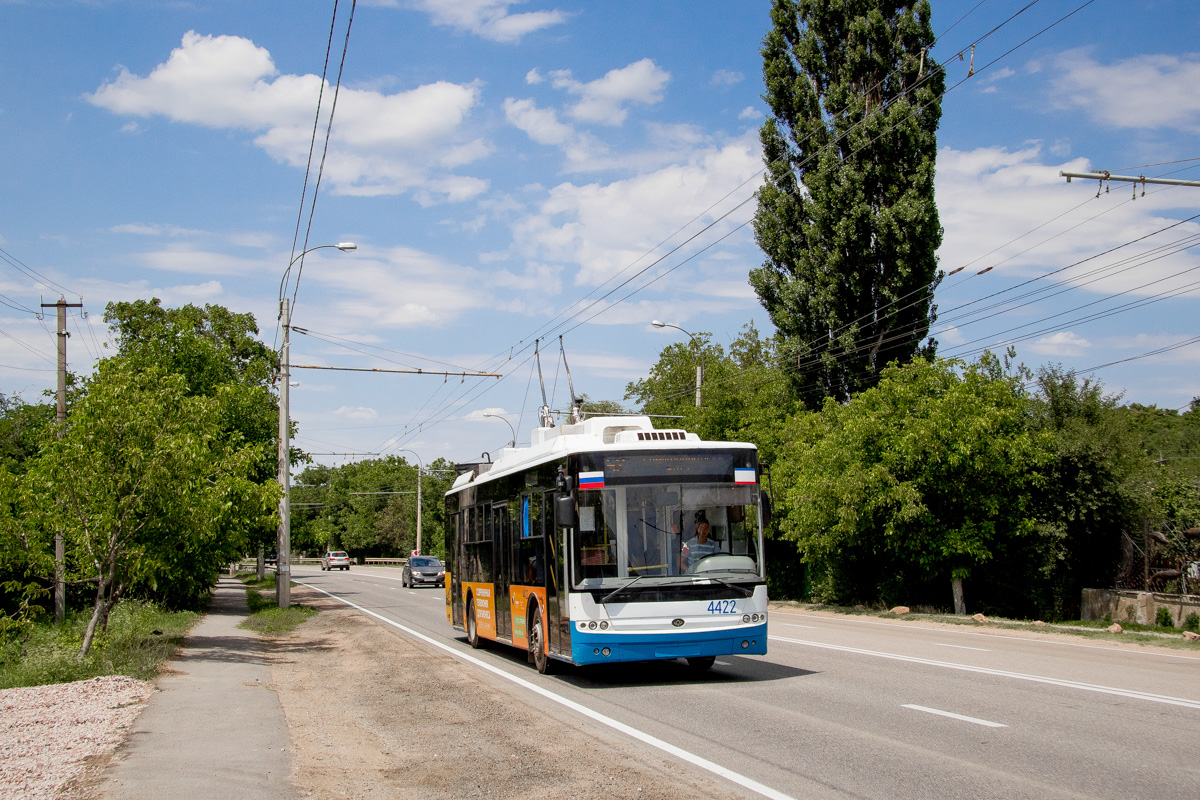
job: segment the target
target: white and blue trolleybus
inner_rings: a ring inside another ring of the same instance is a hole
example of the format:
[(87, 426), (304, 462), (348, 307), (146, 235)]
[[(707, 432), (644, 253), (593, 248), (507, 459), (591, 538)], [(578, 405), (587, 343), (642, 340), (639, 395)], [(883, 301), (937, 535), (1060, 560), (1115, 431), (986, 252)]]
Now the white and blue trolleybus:
[(719, 655), (767, 653), (767, 591), (763, 558), (764, 515), (769, 514), (754, 444), (704, 441), (685, 430), (655, 430), (648, 417), (595, 417), (571, 424), (536, 428), (529, 447), (503, 449), (493, 462), (465, 465), (446, 497), (448, 568), (446, 586), (447, 618), (476, 648), (486, 639), (525, 649), (541, 673), (560, 662), (578, 665), (684, 658), (694, 668), (708, 669)]

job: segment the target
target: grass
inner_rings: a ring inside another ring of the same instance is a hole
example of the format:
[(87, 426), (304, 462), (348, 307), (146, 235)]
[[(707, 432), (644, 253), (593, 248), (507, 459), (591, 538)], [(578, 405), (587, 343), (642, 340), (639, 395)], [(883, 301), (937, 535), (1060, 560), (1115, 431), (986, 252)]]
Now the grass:
[(110, 615), (107, 631), (97, 636), (86, 658), (77, 664), (76, 657), (91, 613), (90, 609), (71, 612), (61, 625), (49, 620), (38, 621), (25, 641), (12, 643), (0, 651), (0, 689), (75, 681), (108, 675), (123, 675), (144, 680), (154, 679), (161, 665), (175, 655), (186, 634), (201, 616), (196, 612), (169, 612), (150, 604), (137, 601), (126, 601), (119, 604)]
[(881, 607), (851, 607), (786, 601), (781, 605), (798, 610), (826, 611), (842, 614), (895, 619), (922, 620), (980, 628), (1016, 630), (1063, 634), (1108, 641), (1123, 641), (1186, 650), (1200, 650), (1200, 642), (1186, 640), (1182, 635), (1182, 629), (1169, 626), (1145, 625), (1121, 621), (1122, 633), (1111, 633), (1106, 630), (1113, 620), (1084, 621), (1080, 620), (1064, 621), (1035, 626), (1029, 621), (990, 618), (987, 623), (977, 623), (969, 616), (954, 615), (927, 607), (914, 607), (910, 614), (898, 616)]
[[(274, 595), (275, 585), (275, 573), (268, 573), (264, 581), (258, 581), (254, 573), (245, 573), (238, 576), (247, 586), (247, 601), (251, 614), (238, 626), (243, 629), (255, 631), (263, 635), (276, 636), (288, 633), (319, 612), (315, 609), (301, 605), (293, 605), (285, 609), (278, 608)], [(263, 594), (262, 589), (270, 590), (270, 594)]]

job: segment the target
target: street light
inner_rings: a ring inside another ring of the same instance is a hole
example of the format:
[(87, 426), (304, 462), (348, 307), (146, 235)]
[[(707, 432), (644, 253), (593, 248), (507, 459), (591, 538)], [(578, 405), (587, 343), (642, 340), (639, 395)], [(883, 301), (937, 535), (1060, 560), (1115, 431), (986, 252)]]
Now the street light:
[[(703, 380), (703, 363), (702, 352), (697, 344), (698, 352), (700, 357), (697, 366), (695, 403), (696, 407), (701, 407), (701, 388)], [(674, 328), (688, 335), (693, 342), (696, 342), (697, 337), (680, 326), (656, 320), (651, 321), (652, 327), (661, 328)]]
[(510, 427), (513, 437), (509, 445), (511, 448), (515, 448), (516, 443), (515, 440), (515, 430), (510, 422), (505, 417), (498, 415), (485, 413), (481, 416), (485, 417), (501, 419), (503, 421)]
[(322, 245), (305, 250), (291, 260), (281, 280), (280, 293), (280, 318), (282, 325), (282, 342), (280, 354), (280, 385), (278, 451), (278, 480), (281, 487), (279, 506), (280, 523), (277, 532), (277, 564), (276, 591), (278, 608), (290, 607), (290, 392), (290, 329), (291, 311), (288, 298), (284, 294), (284, 284), (293, 265), (307, 254), (319, 249), (336, 248), (343, 252), (353, 252), (358, 248), (354, 242), (343, 242), (335, 245)]
[(406, 452), (410, 453), (416, 457), (418, 461), (417, 482), (417, 507), (416, 536), (414, 552), (419, 555), (421, 551), (421, 513), (422, 509), (421, 490), (421, 474), (424, 469), (420, 456), (414, 451), (410, 449), (400, 449), (395, 452)]

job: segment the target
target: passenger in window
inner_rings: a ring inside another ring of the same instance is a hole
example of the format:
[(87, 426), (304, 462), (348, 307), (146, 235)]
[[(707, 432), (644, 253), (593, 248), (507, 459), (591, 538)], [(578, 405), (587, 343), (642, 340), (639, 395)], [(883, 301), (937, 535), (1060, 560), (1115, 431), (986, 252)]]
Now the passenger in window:
[(686, 570), (702, 559), (718, 552), (718, 544), (710, 539), (711, 527), (704, 509), (700, 509), (695, 514), (695, 536), (687, 541), (683, 546), (681, 554), (680, 565), (680, 570)]

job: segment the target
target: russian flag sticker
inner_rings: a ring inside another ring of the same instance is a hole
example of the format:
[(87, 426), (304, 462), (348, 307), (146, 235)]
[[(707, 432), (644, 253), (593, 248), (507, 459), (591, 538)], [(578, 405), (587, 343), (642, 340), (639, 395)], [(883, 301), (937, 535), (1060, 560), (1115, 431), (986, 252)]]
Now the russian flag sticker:
[(734, 468), (734, 483), (738, 485), (756, 485), (756, 474), (754, 468)]
[(599, 489), (604, 487), (604, 471), (594, 471), (592, 472), (581, 472), (579, 475), (579, 489)]

